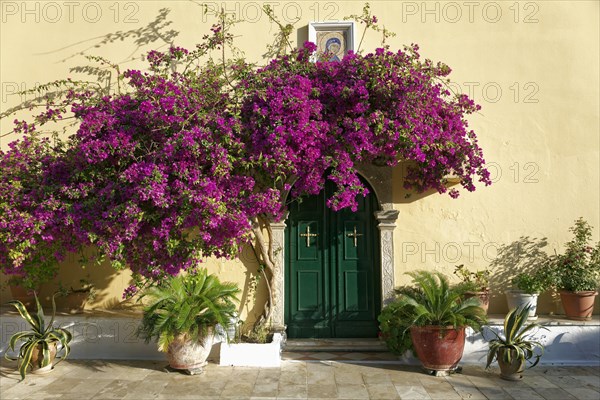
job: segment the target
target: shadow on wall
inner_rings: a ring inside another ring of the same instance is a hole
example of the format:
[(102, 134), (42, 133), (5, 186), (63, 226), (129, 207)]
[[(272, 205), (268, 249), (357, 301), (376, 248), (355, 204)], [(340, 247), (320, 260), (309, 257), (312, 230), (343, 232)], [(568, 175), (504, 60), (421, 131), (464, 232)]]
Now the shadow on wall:
[[(158, 49), (171, 46), (175, 38), (179, 35), (178, 31), (168, 28), (174, 22), (167, 19), (170, 9), (162, 8), (153, 20), (147, 24), (130, 30), (113, 32), (100, 36), (85, 38), (76, 42), (42, 53), (35, 54), (35, 56), (42, 56), (57, 55), (62, 58), (54, 62), (64, 63), (77, 57), (94, 57), (101, 53), (99, 49), (118, 42), (120, 46), (129, 45), (133, 46), (128, 55), (120, 61), (107, 60), (119, 65), (140, 59), (145, 52), (151, 49)], [(117, 84), (117, 79), (113, 75), (114, 71), (106, 65), (102, 65), (97, 62), (89, 61), (89, 64), (70, 67), (69, 72), (83, 75), (91, 78), (90, 82), (96, 81), (101, 87), (108, 91)], [(62, 86), (57, 88), (52, 86), (35, 93), (35, 97), (27, 98), (19, 104), (1, 113), (0, 117), (6, 117), (18, 111), (27, 109), (34, 105), (44, 101), (47, 96), (54, 97), (66, 94), (67, 90)], [(61, 76), (56, 79), (62, 79), (66, 76)], [(63, 56), (67, 52), (71, 53)]]
[[(130, 53), (128, 57), (117, 63), (129, 62), (138, 56), (140, 51), (145, 51), (144, 47), (152, 43), (154, 49), (173, 44), (174, 38), (178, 36), (179, 32), (173, 29), (167, 29), (174, 22), (167, 19), (171, 9), (166, 8), (162, 8), (154, 19), (146, 25), (124, 31), (120, 31), (109, 33), (105, 35), (84, 39), (44, 53), (36, 54), (39, 55), (44, 55), (62, 52), (68, 49), (75, 49), (80, 48), (76, 52), (63, 58), (58, 62), (64, 62), (70, 59), (78, 56), (93, 55), (97, 49), (113, 43), (130, 41), (135, 47)], [(163, 45), (156, 47), (157, 42), (163, 42)]]
[[(415, 202), (432, 195), (445, 196), (449, 198), (447, 194), (440, 194), (436, 189), (429, 189), (423, 192), (418, 192), (415, 190), (407, 189), (402, 185), (408, 173), (408, 168), (416, 164), (412, 161), (401, 161), (397, 166), (393, 167), (393, 177), (394, 187), (393, 200), (394, 204), (409, 204)], [(460, 191), (460, 186), (458, 182), (452, 179), (452, 177), (447, 178), (446, 186), (448, 190), (458, 185), (457, 189)]]
[[(51, 281), (42, 283), (38, 291), (38, 295), (45, 308), (51, 308), (51, 297), (59, 290), (79, 290), (85, 287), (91, 287), (91, 291), (86, 300), (86, 308), (96, 308), (109, 309), (122, 308), (121, 293), (130, 283), (129, 275), (124, 276), (122, 271), (117, 271), (106, 260), (99, 265), (93, 261), (83, 261), (81, 254), (69, 253), (63, 262), (59, 263), (57, 275)], [(0, 298), (2, 306), (13, 298), (8, 287), (8, 277), (2, 274), (2, 290)], [(88, 256), (93, 252), (89, 249), (84, 252)], [(121, 282), (115, 280), (118, 276), (122, 277)]]
[[(170, 46), (175, 38), (179, 35), (178, 31), (168, 28), (174, 22), (168, 19), (170, 10), (166, 8), (161, 8), (153, 20), (130, 30), (113, 32), (100, 36), (83, 39), (49, 51), (34, 55), (41, 56), (56, 55), (61, 58), (57, 62), (66, 62), (77, 57), (94, 56), (100, 53), (101, 48), (117, 43), (121, 46), (130, 46), (131, 50), (125, 59), (115, 62), (120, 65), (141, 58), (143, 53), (151, 49), (158, 49)], [(79, 288), (83, 280), (93, 285), (95, 289), (95, 298), (88, 300), (88, 305), (92, 307), (100, 307), (105, 309), (122, 307), (121, 295), (124, 289), (132, 283), (128, 275), (116, 271), (106, 262), (99, 265), (92, 263), (85, 269), (81, 269), (80, 254), (69, 254), (64, 262), (60, 263), (58, 276), (51, 282), (44, 284), (40, 291), (41, 297), (50, 297), (59, 287), (59, 283), (65, 288)], [(116, 85), (116, 78), (110, 68), (90, 61), (90, 64), (71, 67), (69, 72), (87, 76), (86, 80), (95, 81), (107, 91)], [(19, 111), (25, 110), (43, 101), (46, 96), (54, 97), (64, 95), (67, 90), (62, 87), (52, 87), (37, 93), (35, 97), (27, 96), (21, 97), (24, 101), (0, 114), (2, 118)], [(0, 304), (4, 304), (12, 298), (7, 285), (8, 276), (0, 273)], [(8, 137), (11, 133), (0, 136), (0, 146), (4, 136)], [(63, 79), (67, 74), (66, 70), (64, 75), (56, 78)], [(122, 282), (114, 281), (118, 277), (122, 278)]]
[(545, 356), (555, 360), (560, 360), (566, 364), (581, 364), (582, 358), (597, 362), (600, 360), (600, 340), (598, 334), (598, 330), (584, 330), (579, 326), (575, 326), (553, 337), (544, 338), (543, 342), (545, 346)]
[(252, 329), (254, 322), (258, 320), (263, 313), (265, 304), (268, 300), (268, 291), (264, 276), (258, 270), (259, 265), (255, 254), (250, 244), (245, 244), (240, 252), (239, 259), (242, 263), (245, 269), (245, 280), (242, 288), (240, 288), (242, 291), (239, 297), (240, 303), (238, 314), (243, 315), (243, 310), (246, 309), (246, 319), (242, 327), (242, 331), (245, 332)]
[[(497, 250), (497, 256), (490, 264), (490, 268), (492, 275), (490, 285), (493, 292), (498, 298), (498, 303), (506, 302), (504, 294), (505, 290), (513, 288), (511, 281), (513, 277), (520, 273), (533, 273), (537, 270), (545, 268), (548, 264), (550, 258), (547, 252), (548, 241), (547, 238), (534, 238), (527, 236), (523, 236), (509, 244), (499, 246)], [(546, 292), (540, 295), (538, 302), (538, 314), (558, 313), (560, 300), (547, 290)]]

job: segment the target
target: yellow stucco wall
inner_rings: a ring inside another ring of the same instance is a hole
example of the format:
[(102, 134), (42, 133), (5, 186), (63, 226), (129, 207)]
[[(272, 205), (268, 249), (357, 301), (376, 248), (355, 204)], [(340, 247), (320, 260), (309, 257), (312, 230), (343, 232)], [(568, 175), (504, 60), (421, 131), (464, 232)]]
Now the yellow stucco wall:
[[(494, 185), (464, 194), (457, 200), (435, 194), (405, 199), (400, 183), (394, 189), (396, 209), (400, 211), (395, 237), (396, 282), (406, 283), (405, 271), (420, 268), (436, 269), (451, 274), (456, 264), (464, 263), (474, 269), (490, 267), (501, 250), (546, 239), (545, 252), (562, 251), (562, 245), (571, 238), (567, 228), (581, 215), (595, 227), (594, 238), (598, 240), (600, 227), (599, 60), (599, 1), (505, 2), (371, 1), (372, 11), (386, 27), (398, 35), (388, 40), (393, 50), (409, 43), (419, 43), (422, 56), (450, 64), (455, 88), (471, 95), (484, 108), (470, 119), (486, 155)], [(14, 93), (41, 83), (70, 76), (84, 78), (68, 69), (87, 64), (82, 54), (101, 55), (128, 68), (144, 67), (140, 56), (150, 49), (166, 49), (168, 40), (191, 49), (209, 29), (214, 17), (203, 15), (200, 2), (115, 1), (45, 2), (1, 1), (0, 56), (1, 105), (2, 112), (25, 99)], [(250, 60), (258, 61), (277, 31), (258, 7), (269, 3), (283, 22), (294, 23), (298, 31), (294, 43), (306, 41), (309, 20), (336, 20), (362, 11), (362, 1), (287, 1), (257, 2), (208, 2), (211, 9), (222, 6), (248, 21), (235, 29), (238, 45)], [(90, 277), (102, 289), (93, 306), (109, 307), (119, 302), (122, 289), (128, 285), (128, 275), (103, 267), (90, 273)], [(207, 260), (207, 267), (225, 279), (245, 285), (249, 279), (245, 264), (253, 264), (247, 251), (240, 261)], [(502, 266), (495, 266), (491, 312), (505, 311), (505, 299), (500, 293), (509, 273)], [(243, 318), (253, 318), (252, 294), (243, 293)], [(369, 32), (361, 48), (369, 51), (378, 46), (379, 38)], [(542, 312), (559, 312), (547, 294), (540, 307)], [(11, 130), (10, 120), (0, 120), (0, 131), (3, 135)], [(0, 145), (4, 149), (15, 136), (0, 136)], [(401, 168), (395, 169), (394, 177), (402, 177)], [(363, 30), (359, 25), (357, 35), (359, 40)], [(174, 39), (170, 31), (178, 32)]]

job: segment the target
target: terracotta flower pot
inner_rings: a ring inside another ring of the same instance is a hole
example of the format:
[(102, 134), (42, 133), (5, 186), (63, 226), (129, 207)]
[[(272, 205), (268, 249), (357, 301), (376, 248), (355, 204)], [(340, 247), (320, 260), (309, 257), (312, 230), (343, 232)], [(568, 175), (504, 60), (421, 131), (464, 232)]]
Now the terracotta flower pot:
[[(514, 349), (500, 348), (498, 354), (498, 363), (500, 368), (501, 374), (501, 378), (506, 380), (513, 381), (517, 381), (522, 379), (522, 374), (524, 370), (525, 363), (525, 359), (519, 359), (516, 357), (516, 353)], [(509, 363), (503, 360), (507, 351), (511, 351), (511, 362)]]
[(416, 354), (423, 365), (426, 369), (437, 371), (450, 371), (456, 368), (463, 355), (465, 340), (465, 327), (459, 327), (455, 329), (451, 326), (411, 326), (411, 337)]
[(57, 352), (57, 346), (58, 342), (49, 342), (49, 354), (50, 362), (47, 366), (43, 367), (41, 365), (44, 360), (43, 355), (43, 348), (42, 344), (37, 345), (33, 350), (30, 362), (32, 374), (43, 374), (48, 373), (52, 371), (54, 362)]
[(580, 291), (576, 292), (566, 291), (560, 291), (560, 295), (563, 307), (567, 318), (573, 320), (585, 321), (591, 319), (594, 306), (595, 297), (599, 293), (595, 291)]
[(35, 310), (36, 308), (35, 298), (33, 292), (26, 289), (22, 286), (16, 285), (10, 285), (10, 289), (12, 300), (17, 300), (22, 302), (25, 306), (27, 310)]
[(484, 290), (486, 291), (469, 291), (465, 292), (463, 296), (464, 296), (465, 299), (475, 297), (479, 299), (481, 308), (483, 308), (487, 314), (489, 307), (489, 302), (490, 294), (489, 290)]
[(57, 311), (66, 312), (70, 314), (78, 314), (83, 313), (90, 291), (75, 291), (67, 294), (63, 296), (56, 296), (55, 300), (57, 309)]

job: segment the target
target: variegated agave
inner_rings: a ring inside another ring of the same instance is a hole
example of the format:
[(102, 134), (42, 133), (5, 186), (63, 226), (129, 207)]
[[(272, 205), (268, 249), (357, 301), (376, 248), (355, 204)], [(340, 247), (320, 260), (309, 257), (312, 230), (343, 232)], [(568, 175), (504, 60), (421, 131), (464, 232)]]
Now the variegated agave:
[(506, 315), (504, 322), (504, 337), (492, 330), (491, 331), (496, 337), (490, 341), (489, 346), (486, 369), (495, 361), (500, 358), (500, 353), (501, 349), (512, 350), (503, 352), (503, 361), (510, 364), (515, 356), (520, 360), (529, 360), (535, 357), (535, 361), (531, 362), (531, 368), (537, 365), (544, 352), (544, 347), (541, 342), (533, 339), (531, 335), (533, 330), (538, 329), (548, 329), (536, 323), (530, 323), (526, 325), (529, 314), (530, 305), (513, 309)]
[[(56, 359), (59, 359), (54, 365), (66, 358), (70, 352), (70, 348), (69, 344), (72, 339), (72, 334), (67, 330), (53, 325), (55, 317), (56, 307), (54, 296), (52, 299), (52, 304), (53, 310), (50, 322), (46, 326), (44, 311), (36, 294), (35, 297), (37, 309), (37, 313), (30, 313), (22, 302), (15, 300), (8, 303), (15, 306), (22, 318), (30, 324), (32, 329), (15, 333), (10, 339), (8, 347), (13, 353), (18, 342), (22, 342), (17, 357), (10, 357), (5, 351), (5, 359), (19, 362), (18, 369), (21, 376), (21, 381), (25, 379), (28, 367), (33, 367), (32, 362), (32, 356), (35, 350), (41, 346), (42, 354), (42, 358), (40, 364), (40, 368), (46, 367), (51, 364), (50, 349), (56, 343), (58, 346)], [(61, 358), (57, 355), (62, 351), (64, 353)]]

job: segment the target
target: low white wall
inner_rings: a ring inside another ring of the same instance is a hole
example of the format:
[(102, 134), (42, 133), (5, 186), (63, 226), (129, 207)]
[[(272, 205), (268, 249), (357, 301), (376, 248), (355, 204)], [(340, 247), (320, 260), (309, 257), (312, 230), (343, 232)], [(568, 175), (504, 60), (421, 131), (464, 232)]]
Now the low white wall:
[[(73, 359), (105, 359), (162, 360), (167, 358), (157, 350), (154, 342), (147, 344), (135, 335), (140, 318), (136, 315), (101, 316), (85, 314), (72, 316), (66, 315), (57, 317), (55, 324), (68, 329), (73, 333), (72, 351), (69, 357)], [(534, 335), (545, 345), (545, 353), (540, 363), (548, 365), (600, 365), (600, 322), (597, 317), (591, 322), (577, 322), (557, 319), (537, 321), (546, 326), (547, 330), (541, 330)], [(485, 364), (487, 351), (487, 342), (484, 338), (491, 339), (494, 335), (486, 329), (483, 334), (475, 334), (469, 329), (462, 364)], [(4, 355), (10, 338), (15, 332), (28, 329), (28, 324), (15, 314), (3, 314), (0, 318), (0, 356)], [(491, 328), (497, 331), (501, 329), (500, 320), (492, 320)], [(411, 363), (415, 361), (405, 357), (402, 362)]]
[[(533, 337), (540, 341), (545, 346), (544, 353), (539, 363), (543, 365), (600, 365), (600, 324), (590, 324), (580, 325), (566, 323), (558, 325), (546, 325), (547, 330), (539, 330)], [(484, 329), (483, 334), (474, 334), (471, 330), (466, 340), (464, 354), (462, 362), (468, 364), (486, 364), (488, 341), (495, 336), (489, 331), (490, 327), (497, 332), (502, 332), (502, 325), (492, 325)]]
[[(114, 359), (159, 360), (166, 359), (164, 354), (158, 351), (155, 343), (151, 342), (147, 344), (135, 334), (140, 320), (139, 316), (112, 316), (108, 317), (82, 314), (84, 315), (74, 315), (56, 316), (55, 325), (69, 330), (73, 335), (69, 359)], [(10, 337), (16, 332), (29, 329), (29, 325), (17, 315), (2, 315), (0, 326), (0, 356), (4, 356)]]

